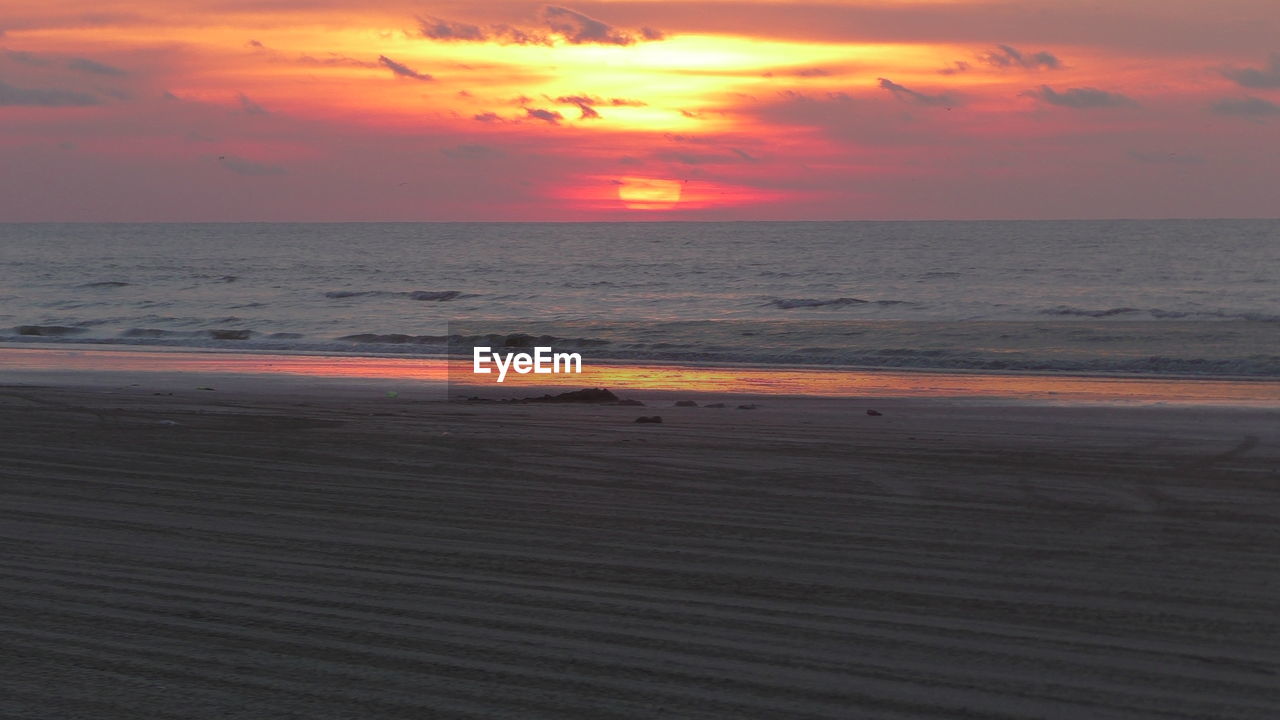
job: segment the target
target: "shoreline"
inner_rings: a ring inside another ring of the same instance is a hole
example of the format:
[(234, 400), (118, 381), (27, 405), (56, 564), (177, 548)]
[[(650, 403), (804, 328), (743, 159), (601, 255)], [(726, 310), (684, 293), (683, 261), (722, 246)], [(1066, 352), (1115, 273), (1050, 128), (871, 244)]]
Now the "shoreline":
[(218, 349), (43, 345), (0, 348), (0, 381), (22, 380), (67, 385), (141, 381), (160, 375), (180, 376), (301, 378), (408, 384), (418, 390), (434, 385), (450, 395), (473, 394), (488, 397), (520, 393), (533, 394), (599, 386), (625, 393), (675, 393), (842, 398), (918, 398), (964, 402), (1005, 401), (1016, 403), (1055, 404), (1234, 406), (1258, 409), (1280, 409), (1280, 379), (1096, 375), (1052, 373), (796, 366), (716, 363), (653, 363), (630, 361), (602, 361), (588, 364), (581, 375), (544, 376), (508, 375), (507, 383), (476, 382), (467, 360), (437, 356), (413, 357), (362, 354), (296, 353)]

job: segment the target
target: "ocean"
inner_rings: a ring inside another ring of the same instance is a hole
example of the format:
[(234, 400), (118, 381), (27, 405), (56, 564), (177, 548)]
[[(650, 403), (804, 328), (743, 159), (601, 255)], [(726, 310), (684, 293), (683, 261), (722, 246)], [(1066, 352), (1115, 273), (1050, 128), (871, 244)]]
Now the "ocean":
[(542, 344), (579, 351), (588, 359), (1231, 377), (1280, 377), (1280, 220), (1170, 220), (1162, 221), (806, 222), (576, 224), (470, 223), (270, 224), (0, 224), (0, 343), (121, 344), (302, 352), (435, 355), (476, 345), (523, 346)]

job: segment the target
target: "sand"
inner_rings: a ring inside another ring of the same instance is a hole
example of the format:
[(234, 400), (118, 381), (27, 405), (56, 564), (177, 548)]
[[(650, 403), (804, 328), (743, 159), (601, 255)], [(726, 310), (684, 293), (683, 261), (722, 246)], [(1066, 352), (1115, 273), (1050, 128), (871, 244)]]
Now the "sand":
[[(0, 716), (8, 718), (1275, 718), (1280, 711), (1280, 415), (1268, 410), (965, 406), (936, 401), (719, 397), (728, 409), (669, 408), (670, 396), (651, 395), (648, 408), (458, 404), (372, 388), (252, 383), (206, 390), (173, 379), (154, 383), (0, 387), (0, 639)], [(634, 417), (656, 413), (664, 423), (637, 426)]]

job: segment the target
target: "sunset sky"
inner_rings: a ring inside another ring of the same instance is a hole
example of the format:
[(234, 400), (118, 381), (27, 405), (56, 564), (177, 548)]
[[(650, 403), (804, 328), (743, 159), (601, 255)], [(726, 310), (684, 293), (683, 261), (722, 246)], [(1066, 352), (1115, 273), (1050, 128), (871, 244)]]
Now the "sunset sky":
[(0, 18), (0, 221), (696, 220), (763, 219), (1274, 217), (1280, 204), (1280, 3), (1275, 0), (697, 0), (602, 0), (556, 4), (494, 0), (451, 2), (384, 0), (6, 0)]

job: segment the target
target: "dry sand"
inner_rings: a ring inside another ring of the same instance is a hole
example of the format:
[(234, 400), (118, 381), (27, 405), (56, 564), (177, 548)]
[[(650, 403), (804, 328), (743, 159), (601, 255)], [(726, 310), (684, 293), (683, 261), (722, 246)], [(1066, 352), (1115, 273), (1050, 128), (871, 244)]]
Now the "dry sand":
[[(1280, 718), (1280, 423), (1274, 410), (951, 407), (931, 402), (726, 398), (729, 408), (452, 405), (361, 389), (303, 394), (277, 386), (203, 392), (178, 382), (178, 390), (11, 386), (0, 389), (0, 565), (0, 715), (9, 718)], [(636, 415), (663, 415), (662, 425), (634, 425)]]

